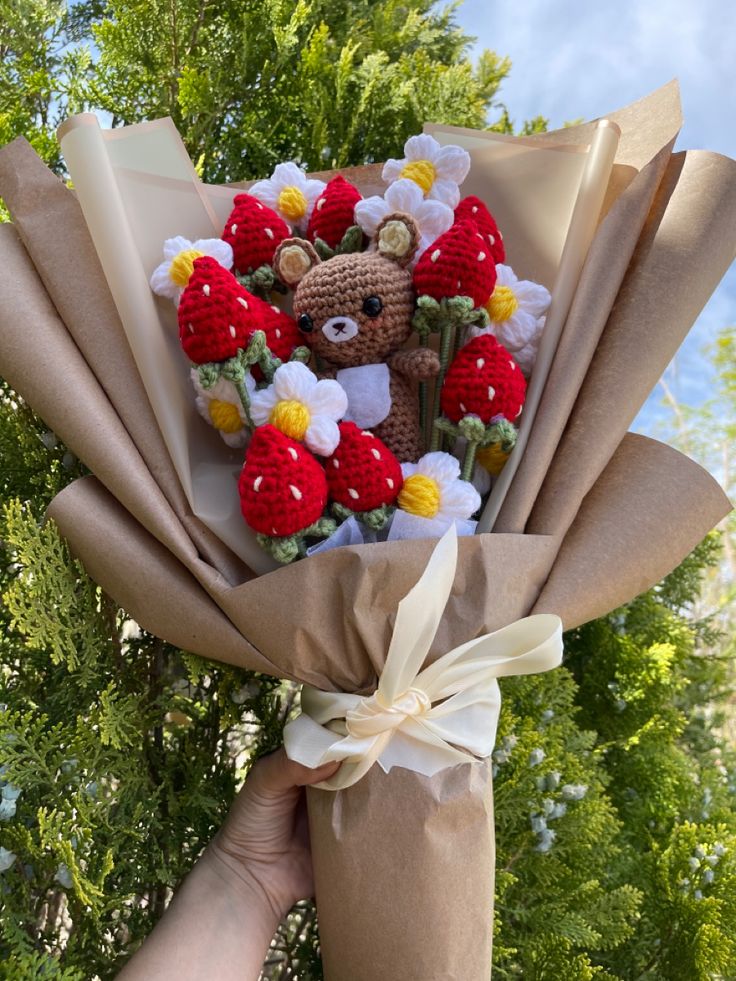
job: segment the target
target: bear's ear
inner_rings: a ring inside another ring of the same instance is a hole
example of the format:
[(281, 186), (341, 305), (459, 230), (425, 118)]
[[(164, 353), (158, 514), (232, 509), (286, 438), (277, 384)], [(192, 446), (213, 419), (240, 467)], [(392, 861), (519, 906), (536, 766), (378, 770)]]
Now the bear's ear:
[(273, 266), (278, 277), (285, 283), (293, 287), (297, 285), (305, 274), (321, 262), (321, 260), (314, 247), (310, 242), (300, 238), (286, 238), (278, 247), (274, 255)]
[(377, 227), (375, 238), (376, 247), (379, 254), (395, 262), (402, 267), (408, 265), (415, 255), (420, 243), (420, 234), (418, 226), (414, 218), (408, 214), (400, 212), (394, 212), (385, 216)]

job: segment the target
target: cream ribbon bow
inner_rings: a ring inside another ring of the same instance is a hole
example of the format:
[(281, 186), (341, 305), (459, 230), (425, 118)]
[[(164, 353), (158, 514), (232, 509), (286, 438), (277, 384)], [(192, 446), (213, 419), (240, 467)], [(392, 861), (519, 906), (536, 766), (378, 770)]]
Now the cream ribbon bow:
[(493, 750), (500, 707), (498, 677), (542, 672), (560, 665), (562, 657), (562, 624), (558, 616), (547, 614), (531, 616), (463, 644), (421, 670), (450, 595), (456, 571), (458, 547), (454, 524), (438, 542), (419, 581), (400, 602), (387, 658), (376, 692), (369, 696), (324, 692), (306, 685), (302, 692), (302, 714), (286, 726), (284, 740), (288, 757), (313, 769), (330, 761), (344, 761), (334, 776), (316, 786), (333, 791), (356, 783), (376, 761), (387, 772), (396, 765), (430, 776), (442, 769), (489, 756)]

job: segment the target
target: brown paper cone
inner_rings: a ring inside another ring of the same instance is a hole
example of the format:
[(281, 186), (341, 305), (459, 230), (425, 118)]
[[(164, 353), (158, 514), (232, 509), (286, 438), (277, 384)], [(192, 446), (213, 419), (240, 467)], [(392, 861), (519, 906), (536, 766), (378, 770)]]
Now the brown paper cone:
[(247, 642), (228, 620), (186, 566), (139, 524), (103, 486), (95, 477), (86, 477), (74, 482), (55, 497), (47, 513), (55, 522), (76, 556), (81, 559), (88, 574), (145, 629), (183, 649), (207, 658), (216, 653), (218, 660), (246, 669), (277, 675), (277, 669)]
[[(87, 367), (141, 456), (142, 465), (134, 469), (148, 472), (185, 527), (200, 553), (231, 582), (240, 582), (252, 575), (244, 564), (192, 514), (157, 425), (77, 199), (44, 164), (23, 137), (0, 149), (0, 193), (14, 217), (15, 228), (28, 253), (29, 263), (10, 238), (0, 248), (9, 250), (9, 259), (24, 278), (7, 284), (0, 295), (0, 332), (24, 325), (24, 316), (33, 317), (35, 311), (22, 309), (27, 297), (32, 304), (34, 292), (41, 284), (31, 283), (33, 267), (44, 284), (50, 305), (56, 307), (57, 331), (61, 326), (73, 342), (82, 354), (75, 357), (72, 377), (66, 379), (68, 391), (76, 389), (76, 376)], [(90, 460), (85, 438), (74, 424), (65, 426), (63, 404), (69, 394), (64, 392), (58, 411), (39, 412), (80, 458), (97, 472)], [(36, 393), (33, 375), (24, 369), (23, 380), (16, 383), (14, 358), (27, 355), (22, 349), (7, 354), (7, 367), (2, 363), (3, 374), (34, 407), (42, 395)], [(39, 385), (46, 387), (46, 380), (39, 379)], [(58, 382), (53, 389), (64, 388)]]
[[(521, 468), (507, 499), (509, 532), (462, 539), (457, 578), (431, 657), (536, 609), (553, 609), (570, 626), (623, 602), (670, 570), (727, 508), (719, 488), (693, 464), (647, 440), (622, 440), (625, 428), (733, 251), (733, 165), (708, 155), (688, 155), (679, 172), (666, 162), (679, 118), (671, 87), (613, 117), (623, 128), (620, 149), (599, 228), (544, 393), (532, 438), (538, 465)], [(137, 380), (126, 386), (132, 363), (118, 334), (107, 351), (94, 327), (115, 317), (75, 201), (60, 183), (33, 175), (29, 153), (17, 145), (0, 153), (0, 192), (8, 202), (26, 248), (12, 231), (0, 230), (0, 253), (14, 272), (0, 283), (0, 370), (97, 475), (66, 488), (49, 511), (94, 577), (148, 629), (204, 655), (330, 689), (370, 692), (384, 662), (396, 607), (426, 566), (433, 542), (415, 541), (339, 549), (255, 579), (230, 550), (212, 540), (184, 501), (169, 457), (151, 428), (152, 413)], [(445, 771), (429, 781), (407, 771), (373, 772), (348, 791), (309, 793), (324, 958), (329, 981), (394, 977), (486, 979), (489, 973), (493, 843), (488, 766), (480, 764)], [(544, 137), (563, 143), (584, 138), (585, 127)], [(74, 243), (74, 261), (62, 262), (63, 240)], [(365, 874), (376, 871), (377, 889), (366, 891)], [(685, 295), (695, 270), (697, 296)], [(57, 236), (48, 248), (43, 235)]]
[(667, 575), (702, 540), (704, 528), (712, 528), (731, 511), (731, 504), (716, 481), (693, 461), (664, 444), (639, 435), (627, 434), (584, 501), (562, 544), (549, 577), (532, 612), (551, 612), (564, 607), (563, 623), (566, 629), (586, 623), (625, 603)]
[(454, 767), (429, 778), (396, 767), (386, 774), (376, 766), (353, 787), (333, 793), (308, 789), (311, 841), (316, 873), (316, 892), (326, 981), (399, 981), (484, 981), (490, 977), (495, 857), (491, 763)]
[[(628, 428), (736, 254), (736, 161), (701, 150), (672, 156), (623, 284), (585, 377), (562, 438), (549, 465), (525, 530), (534, 533), (565, 534), (582, 500), (604, 468)], [(561, 371), (556, 389), (550, 389), (551, 400), (564, 384), (564, 375)]]

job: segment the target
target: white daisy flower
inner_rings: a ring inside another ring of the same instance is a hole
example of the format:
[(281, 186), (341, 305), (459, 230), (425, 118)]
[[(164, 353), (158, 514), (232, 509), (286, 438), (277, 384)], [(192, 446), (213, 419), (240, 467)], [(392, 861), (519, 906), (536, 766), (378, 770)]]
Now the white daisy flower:
[(326, 186), (324, 182), (308, 178), (303, 170), (295, 162), (278, 163), (269, 179), (258, 181), (249, 189), (249, 193), (274, 210), (292, 227), (305, 230), (317, 199)]
[(480, 506), (480, 496), (471, 483), (460, 478), (460, 463), (455, 457), (445, 452), (437, 451), (425, 454), (417, 463), (402, 463), (403, 486), (397, 500), (398, 505), (403, 511), (425, 518), (469, 519)]
[(231, 270), (233, 265), (233, 251), (228, 243), (219, 238), (190, 241), (180, 235), (165, 241), (163, 249), (164, 260), (154, 271), (150, 280), (150, 286), (156, 294), (169, 298), (178, 304), (181, 294), (186, 286), (192, 273), (194, 260), (205, 255), (213, 258), (227, 270)]
[[(212, 388), (205, 388), (201, 383), (197, 368), (192, 368), (191, 379), (196, 392), (195, 403), (200, 414), (213, 428), (217, 429), (224, 442), (229, 446), (235, 448), (243, 447), (249, 439), (245, 413), (234, 384), (221, 376)], [(249, 372), (245, 378), (245, 385), (251, 400), (255, 392), (256, 384)]]
[(272, 385), (253, 394), (251, 401), (251, 414), (254, 424), (258, 426), (269, 423), (291, 438), (304, 443), (310, 451), (322, 456), (330, 456), (337, 447), (340, 437), (337, 422), (346, 415), (348, 404), (347, 395), (338, 382), (330, 379), (318, 380), (316, 376), (305, 364), (298, 362), (286, 362), (276, 370)]
[(484, 333), (491, 333), (512, 355), (524, 374), (528, 377), (535, 361), (541, 335), (545, 322), (545, 315), (551, 300), (550, 292), (540, 284), (518, 279), (509, 265), (496, 264), (497, 279), (495, 288), (486, 306), (491, 322), (488, 328), (471, 327), (467, 333), (467, 341)]
[(405, 178), (412, 180), (419, 186), (426, 197), (442, 202), (453, 209), (458, 205), (460, 198), (459, 186), (465, 178), (470, 168), (470, 158), (468, 152), (459, 147), (452, 145), (442, 147), (435, 138), (426, 133), (409, 138), (404, 145), (404, 159), (389, 159), (384, 166), (382, 174), (384, 180), (389, 183)]
[[(380, 223), (387, 214), (398, 211), (409, 214), (416, 220), (420, 233), (420, 244), (411, 266), (415, 265), (422, 253), (441, 235), (451, 227), (454, 221), (454, 212), (449, 206), (437, 200), (425, 199), (423, 192), (417, 183), (407, 178), (400, 178), (390, 185), (383, 196), (373, 196), (359, 201), (355, 207), (355, 219), (358, 224), (369, 237), (373, 238)], [(375, 244), (371, 243), (371, 250), (375, 250)]]

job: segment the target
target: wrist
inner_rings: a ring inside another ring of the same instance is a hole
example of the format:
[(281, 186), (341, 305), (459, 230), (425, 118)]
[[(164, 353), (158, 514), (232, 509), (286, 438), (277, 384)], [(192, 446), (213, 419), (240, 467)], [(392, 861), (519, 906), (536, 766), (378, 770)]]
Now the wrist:
[(257, 913), (262, 921), (264, 930), (270, 930), (269, 939), (273, 936), (279, 923), (289, 910), (292, 904), (281, 900), (266, 885), (255, 864), (233, 854), (222, 840), (220, 831), (206, 848), (198, 864), (203, 864), (209, 876), (231, 897), (231, 901), (251, 915)]

